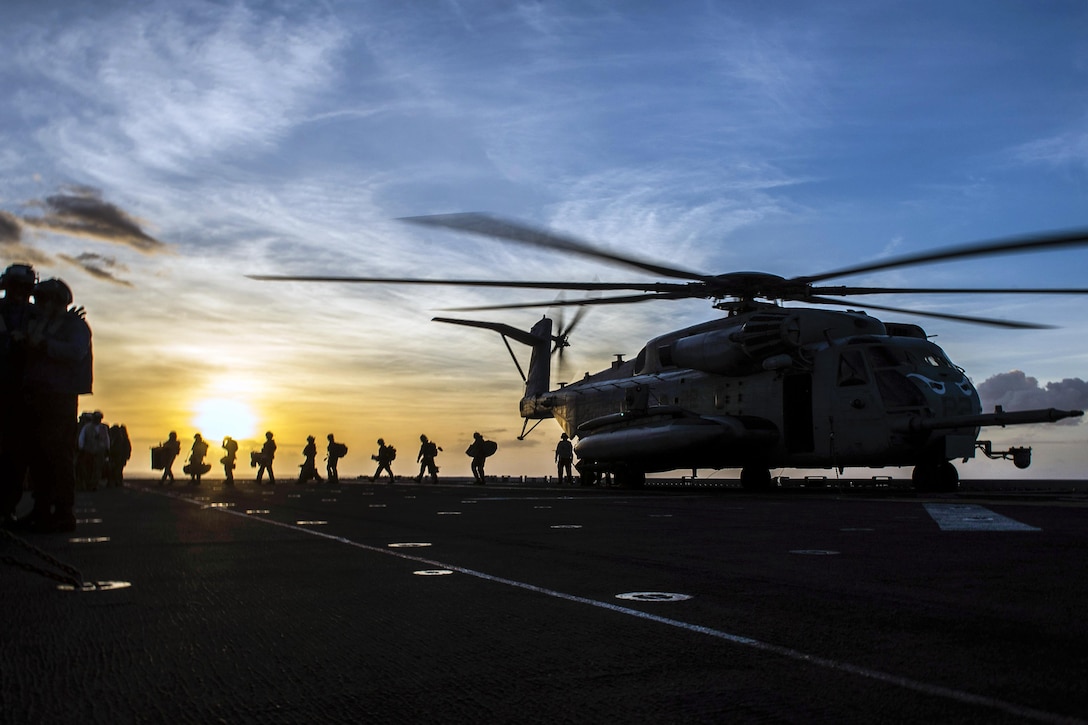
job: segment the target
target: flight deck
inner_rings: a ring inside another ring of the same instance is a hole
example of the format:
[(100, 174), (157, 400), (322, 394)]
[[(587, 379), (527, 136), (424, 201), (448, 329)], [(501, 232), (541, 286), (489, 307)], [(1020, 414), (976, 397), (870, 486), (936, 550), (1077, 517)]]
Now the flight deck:
[(791, 481), (768, 495), (683, 480), (638, 491), (517, 484), (340, 482), (313, 486), (204, 483), (199, 487), (145, 480), (77, 496), (77, 532), (2, 539), (0, 606), (4, 614), (0, 716), (3, 722), (550, 722), (1088, 722), (1088, 576), (1088, 486), (1081, 482), (966, 482), (958, 494), (918, 495), (896, 482)]

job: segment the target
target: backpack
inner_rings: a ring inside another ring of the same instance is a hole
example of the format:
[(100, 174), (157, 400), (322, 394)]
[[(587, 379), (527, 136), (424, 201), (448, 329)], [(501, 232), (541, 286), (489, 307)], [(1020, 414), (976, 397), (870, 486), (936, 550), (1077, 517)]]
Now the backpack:
[(388, 459), (390, 462), (396, 459), (396, 454), (397, 454), (395, 446), (388, 446)]
[(92, 422), (84, 424), (81, 433), (83, 446), (82, 450), (87, 453), (94, 454), (104, 450), (98, 434), (98, 425)]
[(338, 458), (346, 456), (348, 449), (346, 445), (338, 442), (335, 442), (330, 445), (329, 452), (334, 456)]

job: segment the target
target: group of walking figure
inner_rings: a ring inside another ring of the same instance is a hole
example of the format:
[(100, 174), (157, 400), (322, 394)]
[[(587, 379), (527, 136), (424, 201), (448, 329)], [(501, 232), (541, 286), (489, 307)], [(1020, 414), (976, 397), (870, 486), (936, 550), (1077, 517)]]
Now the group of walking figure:
[[(166, 441), (152, 449), (152, 467), (163, 471), (159, 485), (174, 484), (175, 478), (172, 467), (181, 452), (181, 444), (175, 431), (171, 431)], [(267, 431), (261, 451), (251, 451), (250, 466), (257, 469), (256, 484), (265, 485), (264, 479), (267, 472), (267, 485), (274, 485), (276, 481), (273, 467), (277, 446), (272, 431)], [(485, 461), (497, 451), (497, 444), (476, 432), (466, 453), (471, 459), (471, 467), (475, 484), (482, 485), (486, 482)], [(202, 476), (211, 470), (211, 464), (205, 462), (210, 446), (198, 432), (195, 436), (183, 472), (190, 476), (190, 485), (200, 485)], [(432, 483), (437, 483), (439, 468), (435, 459), (443, 449), (422, 433), (416, 461), (420, 466), (418, 475), (413, 479), (421, 483), (426, 475)], [(317, 463), (318, 449), (315, 437), (310, 435), (302, 452), (304, 458), (296, 483), (322, 482)], [(396, 480), (391, 466), (397, 455), (396, 448), (379, 437), (377, 453), (370, 457), (378, 463), (374, 474), (368, 481), (379, 481), (386, 473), (390, 484)], [(329, 433), (327, 437), (325, 473), (329, 482), (339, 482), (338, 463), (348, 452), (348, 447)], [(225, 454), (220, 460), (224, 470), (226, 486), (233, 486), (235, 482), (234, 473), (239, 447), (237, 441), (227, 435), (221, 444)]]

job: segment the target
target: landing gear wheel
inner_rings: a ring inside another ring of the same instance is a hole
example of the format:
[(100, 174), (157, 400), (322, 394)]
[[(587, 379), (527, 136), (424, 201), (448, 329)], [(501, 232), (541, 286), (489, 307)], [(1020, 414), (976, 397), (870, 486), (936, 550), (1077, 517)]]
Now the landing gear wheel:
[(646, 478), (645, 473), (640, 471), (617, 470), (615, 474), (616, 484), (620, 487), (626, 489), (640, 489), (644, 487)]
[(768, 491), (771, 489), (772, 481), (770, 470), (766, 468), (757, 466), (747, 466), (741, 469), (740, 481), (743, 489), (749, 491)]
[(959, 484), (959, 478), (958, 471), (950, 461), (942, 461), (937, 463), (920, 464), (915, 467), (912, 474), (912, 481), (915, 489), (920, 492), (933, 493), (944, 493), (957, 491)]

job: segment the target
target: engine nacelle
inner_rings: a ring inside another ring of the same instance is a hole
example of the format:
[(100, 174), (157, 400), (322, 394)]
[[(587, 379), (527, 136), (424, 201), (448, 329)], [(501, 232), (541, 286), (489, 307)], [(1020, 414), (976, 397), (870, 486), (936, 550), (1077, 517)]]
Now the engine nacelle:
[(736, 375), (751, 371), (754, 362), (741, 345), (734, 341), (733, 336), (739, 332), (739, 328), (730, 328), (693, 335), (676, 341), (669, 348), (669, 357), (672, 363), (676, 365), (715, 374)]
[(743, 325), (693, 335), (674, 341), (668, 352), (671, 362), (677, 365), (715, 374), (732, 375), (742, 375), (763, 369), (762, 362), (773, 357), (777, 359), (776, 368), (781, 368), (783, 358), (787, 358), (801, 343), (802, 335), (798, 318), (785, 312), (773, 311), (753, 314)]

